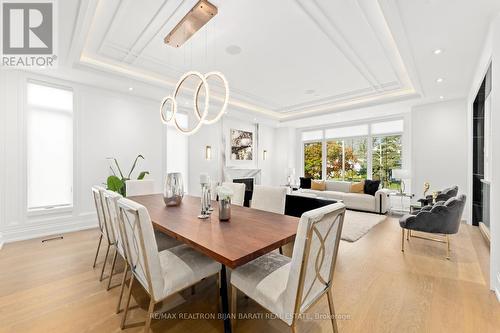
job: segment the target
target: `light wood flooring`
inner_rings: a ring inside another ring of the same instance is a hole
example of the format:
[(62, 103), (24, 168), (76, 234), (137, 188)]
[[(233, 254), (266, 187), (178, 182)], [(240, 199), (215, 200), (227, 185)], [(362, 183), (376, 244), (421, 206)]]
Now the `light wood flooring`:
[[(333, 290), (337, 314), (345, 314), (345, 320), (338, 320), (339, 332), (500, 332), (500, 304), (487, 286), (489, 252), (477, 228), (462, 224), (459, 234), (452, 237), (451, 260), (445, 260), (445, 245), (414, 238), (407, 243), (404, 255), (400, 250), (401, 233), (396, 218), (388, 218), (355, 243), (341, 242)], [(65, 239), (43, 243), (38, 239), (7, 244), (0, 251), (0, 332), (18, 333), (31, 332), (118, 332), (121, 315), (114, 314), (119, 291), (118, 287), (106, 291), (106, 282), (98, 281), (104, 253), (102, 253), (96, 269), (91, 269), (97, 241), (97, 230), (88, 230), (63, 235)], [(217, 312), (215, 280), (209, 279), (197, 286), (195, 294), (183, 293), (187, 301), (171, 311), (169, 320), (153, 320), (152, 332), (222, 332), (222, 322), (216, 319), (186, 320), (178, 317), (197, 313), (212, 314)], [(236, 332), (289, 332), (288, 327), (279, 320), (259, 319), (242, 319), (237, 322)], [(134, 299), (125, 332), (142, 332), (147, 298), (139, 286), (133, 290)], [(329, 320), (322, 319), (299, 320), (297, 332), (333, 332)], [(256, 317), (266, 312), (254, 302), (239, 295), (238, 308), (244, 315)], [(309, 312), (326, 314), (328, 310), (326, 297)], [(113, 278), (113, 286), (120, 283), (121, 273)]]

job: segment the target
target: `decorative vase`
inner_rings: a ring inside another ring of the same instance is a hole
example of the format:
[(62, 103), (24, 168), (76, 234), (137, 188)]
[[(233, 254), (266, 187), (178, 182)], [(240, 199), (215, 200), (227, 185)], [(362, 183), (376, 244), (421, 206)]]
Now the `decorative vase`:
[(225, 198), (227, 199), (220, 199), (219, 202), (219, 220), (222, 221), (226, 221), (230, 220), (231, 216), (231, 199), (229, 198)]
[(165, 180), (163, 196), (165, 204), (168, 206), (176, 206), (180, 204), (183, 198), (184, 194), (183, 181), (181, 173), (168, 173)]

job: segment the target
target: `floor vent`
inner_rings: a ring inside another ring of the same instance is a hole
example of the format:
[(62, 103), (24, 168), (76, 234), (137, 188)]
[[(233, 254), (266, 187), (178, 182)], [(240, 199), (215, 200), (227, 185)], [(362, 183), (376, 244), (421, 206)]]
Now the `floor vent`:
[(62, 240), (63, 238), (63, 236), (54, 236), (52, 237), (41, 240), (43, 241), (40, 242), (44, 243), (57, 240)]

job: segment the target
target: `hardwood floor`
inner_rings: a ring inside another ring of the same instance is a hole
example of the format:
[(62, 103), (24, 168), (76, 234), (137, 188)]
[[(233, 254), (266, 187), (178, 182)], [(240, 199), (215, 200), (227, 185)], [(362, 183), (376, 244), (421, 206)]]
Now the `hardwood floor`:
[[(338, 315), (344, 315), (344, 320), (338, 320), (339, 332), (500, 332), (500, 304), (487, 286), (489, 253), (478, 228), (462, 224), (459, 234), (451, 238), (451, 260), (445, 260), (446, 249), (443, 244), (413, 238), (407, 243), (404, 255), (400, 250), (401, 233), (396, 219), (388, 218), (355, 243), (341, 242), (333, 289), (335, 307)], [(65, 239), (41, 243), (40, 239), (7, 244), (0, 252), (0, 332), (120, 332), (120, 315), (114, 314), (119, 288), (106, 291), (107, 281), (98, 281), (104, 253), (100, 257), (96, 270), (91, 269), (98, 238), (96, 229), (63, 235)], [(167, 313), (169, 319), (153, 320), (152, 332), (222, 332), (222, 321), (215, 319), (188, 320), (179, 318), (201, 313), (210, 315), (217, 314), (215, 280), (208, 279), (197, 286), (195, 296), (185, 291), (186, 302)], [(238, 319), (236, 332), (289, 332), (287, 326), (279, 320), (259, 319), (266, 312), (253, 301), (240, 296), (238, 300), (238, 309), (244, 316), (258, 319)], [(130, 313), (125, 332), (142, 332), (148, 300), (140, 287), (133, 289), (135, 307)], [(296, 332), (332, 332), (330, 320), (326, 319), (300, 319)], [(328, 314), (326, 296), (310, 312)], [(113, 278), (114, 286), (120, 283), (121, 273)]]

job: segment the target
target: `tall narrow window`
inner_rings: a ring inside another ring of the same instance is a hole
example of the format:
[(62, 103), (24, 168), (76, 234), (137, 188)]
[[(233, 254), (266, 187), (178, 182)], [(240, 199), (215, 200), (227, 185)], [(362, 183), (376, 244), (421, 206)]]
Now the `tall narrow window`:
[(315, 179), (322, 179), (322, 142), (312, 142), (310, 143), (304, 143), (304, 173), (305, 177), (309, 177)]
[(59, 207), (70, 207), (73, 203), (73, 91), (32, 83), (28, 83), (27, 88), (27, 199), (28, 210), (45, 209)]
[(401, 149), (402, 151), (401, 135), (392, 135), (390, 136), (385, 136), (373, 137), (372, 141), (373, 145), (372, 170), (372, 178), (376, 180), (380, 180), (385, 188), (399, 189), (400, 181), (392, 179), (392, 169), (400, 169), (402, 165), (402, 158)]

